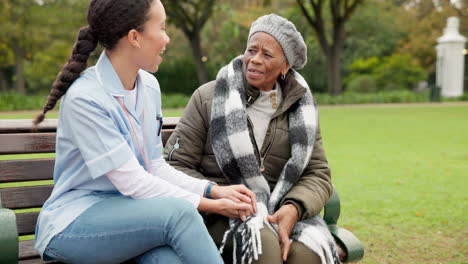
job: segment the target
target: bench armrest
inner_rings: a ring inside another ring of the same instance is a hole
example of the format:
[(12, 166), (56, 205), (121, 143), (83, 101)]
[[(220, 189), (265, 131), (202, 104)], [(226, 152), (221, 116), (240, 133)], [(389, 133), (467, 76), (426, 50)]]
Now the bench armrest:
[(337, 224), (340, 214), (341, 207), (340, 204), (340, 200), (336, 189), (334, 189), (332, 195), (327, 203), (324, 208), (324, 215), (323, 217), (328, 226), (329, 230), (334, 237), (336, 241), (342, 245), (346, 252), (346, 258), (343, 262), (354, 262), (358, 261), (362, 259), (364, 255), (364, 249), (362, 244), (358, 238), (351, 232), (345, 229), (338, 226)]
[(340, 200), (337, 192), (335, 188), (333, 188), (333, 192), (331, 196), (326, 204), (324, 208), (324, 215), (323, 217), (327, 225), (336, 225), (338, 221), (340, 214), (341, 207), (340, 206)]
[(12, 210), (0, 207), (0, 259), (2, 263), (17, 263), (18, 259), (18, 249), (19, 245), (18, 240), (18, 236), (15, 213)]
[(342, 261), (346, 263), (351, 262), (356, 262), (362, 259), (364, 255), (364, 248), (362, 244), (358, 238), (351, 232), (344, 228), (339, 227), (336, 225), (329, 225), (328, 227), (336, 241), (342, 245), (346, 252), (346, 258)]

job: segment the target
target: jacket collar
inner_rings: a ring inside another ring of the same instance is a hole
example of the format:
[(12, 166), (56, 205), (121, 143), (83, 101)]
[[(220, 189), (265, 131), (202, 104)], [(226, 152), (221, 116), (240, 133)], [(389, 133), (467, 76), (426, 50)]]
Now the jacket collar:
[(95, 68), (98, 81), (103, 88), (108, 92), (115, 98), (120, 98), (127, 110), (139, 124), (141, 120), (144, 108), (145, 92), (145, 87), (144, 78), (141, 77), (141, 70), (138, 72), (136, 81), (137, 83), (137, 96), (136, 109), (130, 106), (130, 99), (125, 90), (122, 83), (109, 58), (107, 55), (106, 51), (103, 51), (100, 56)]

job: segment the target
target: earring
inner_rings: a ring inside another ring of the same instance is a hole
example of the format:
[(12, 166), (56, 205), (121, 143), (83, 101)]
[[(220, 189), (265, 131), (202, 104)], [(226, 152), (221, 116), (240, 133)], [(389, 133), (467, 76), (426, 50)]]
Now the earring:
[(283, 72), (281, 75), (282, 80), (285, 80), (285, 74)]

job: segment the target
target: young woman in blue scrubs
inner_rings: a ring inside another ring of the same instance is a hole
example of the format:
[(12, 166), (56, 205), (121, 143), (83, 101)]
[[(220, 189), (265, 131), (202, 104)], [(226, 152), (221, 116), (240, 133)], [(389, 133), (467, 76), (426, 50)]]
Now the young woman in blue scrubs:
[[(55, 81), (43, 111), (33, 122), (37, 126), (63, 95), (57, 130), (56, 157), (54, 176), (55, 188), (45, 204), (38, 219), (35, 246), (45, 260), (57, 260), (68, 263), (119, 263), (129, 260), (144, 263), (223, 263), (221, 258), (197, 210), (222, 214), (232, 218), (245, 217), (255, 212), (255, 195), (243, 185), (221, 187), (207, 181), (190, 177), (172, 168), (162, 158), (162, 146), (160, 130), (162, 125), (161, 92), (157, 80), (149, 72), (156, 72), (169, 39), (165, 31), (165, 10), (160, 0), (91, 0), (87, 17), (89, 25), (80, 29), (72, 54)], [(85, 70), (89, 54), (94, 51), (99, 42), (105, 49), (96, 65)]]

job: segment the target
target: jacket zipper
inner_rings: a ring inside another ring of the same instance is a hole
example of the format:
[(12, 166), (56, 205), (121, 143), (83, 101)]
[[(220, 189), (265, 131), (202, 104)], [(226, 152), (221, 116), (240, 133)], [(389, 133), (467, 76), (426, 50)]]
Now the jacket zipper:
[[(264, 155), (261, 155), (260, 151), (261, 158), (261, 165), (263, 168), (264, 171), (264, 160), (269, 152), (273, 144), (276, 129), (273, 128), (272, 131), (273, 135), (270, 136), (271, 140), (269, 140), (268, 145), (265, 151)], [(274, 120), (272, 119), (271, 119), (269, 124), (268, 129), (270, 129), (271, 123)]]
[(251, 138), (251, 140), (253, 139), (254, 146), (257, 151), (258, 155), (257, 158), (257, 162), (259, 162), (260, 166), (260, 171), (263, 172), (264, 170), (263, 161), (263, 157), (262, 159), (260, 151), (258, 148), (257, 141), (256, 143), (255, 137), (253, 133), (253, 129), (254, 127), (249, 116), (247, 114), (247, 119), (249, 126), (250, 124), (251, 129), (249, 129), (249, 134)]
[[(257, 157), (260, 164), (260, 170), (262, 173), (265, 169), (264, 164), (264, 160), (266, 156), (269, 152), (272, 146), (273, 140), (269, 140), (268, 145), (264, 154), (263, 156), (259, 149), (257, 143), (253, 134), (253, 127), (254, 127), (248, 115), (247, 118), (248, 122), (251, 127), (249, 133), (252, 139), (253, 139), (254, 145), (257, 151), (259, 157)], [(271, 121), (274, 119), (271, 119), (269, 124), (268, 128), (270, 128)], [(274, 129), (273, 128), (273, 132), (274, 134)], [(274, 139), (274, 135), (272, 136)]]
[(179, 136), (178, 138), (177, 136), (176, 141), (173, 147), (173, 148), (170, 153), (168, 159), (170, 161), (172, 161), (172, 156), (175, 150), (176, 150), (180, 148), (179, 141)]

